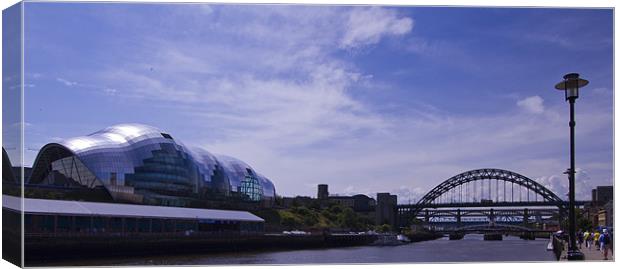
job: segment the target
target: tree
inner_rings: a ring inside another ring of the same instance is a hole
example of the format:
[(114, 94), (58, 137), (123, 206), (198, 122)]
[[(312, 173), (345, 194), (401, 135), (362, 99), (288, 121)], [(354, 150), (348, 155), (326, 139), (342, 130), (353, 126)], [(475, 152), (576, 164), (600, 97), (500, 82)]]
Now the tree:
[(585, 214), (583, 214), (582, 210), (577, 208), (575, 213), (576, 219), (576, 226), (578, 230), (583, 230), (581, 231), (589, 230), (591, 231), (592, 230), (594, 225), (593, 224), (590, 220), (585, 217)]
[(343, 211), (340, 216), (340, 226), (343, 227), (352, 229), (356, 229), (360, 228), (357, 215), (352, 209), (347, 207)]
[(338, 214), (342, 213), (344, 209), (343, 208), (343, 207), (337, 204), (332, 204), (329, 209), (330, 212), (334, 214)]
[(303, 218), (304, 225), (309, 226), (313, 226), (317, 224), (319, 222), (317, 217), (313, 214), (308, 214), (310, 215), (305, 215)]
[(388, 232), (392, 230), (391, 226), (388, 224), (383, 224), (377, 227), (377, 231), (383, 233)]
[(286, 227), (290, 229), (299, 227), (300, 225), (301, 227), (301, 223), (295, 218), (292, 216), (286, 215), (281, 218), (281, 224)]

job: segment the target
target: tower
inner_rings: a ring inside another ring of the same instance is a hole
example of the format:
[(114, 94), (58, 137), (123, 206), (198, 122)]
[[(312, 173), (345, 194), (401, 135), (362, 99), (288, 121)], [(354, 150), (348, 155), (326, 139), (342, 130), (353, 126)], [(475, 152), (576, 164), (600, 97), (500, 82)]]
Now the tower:
[(326, 184), (320, 184), (318, 185), (318, 189), (317, 198), (320, 199), (327, 199), (329, 195), (328, 189), (328, 185)]

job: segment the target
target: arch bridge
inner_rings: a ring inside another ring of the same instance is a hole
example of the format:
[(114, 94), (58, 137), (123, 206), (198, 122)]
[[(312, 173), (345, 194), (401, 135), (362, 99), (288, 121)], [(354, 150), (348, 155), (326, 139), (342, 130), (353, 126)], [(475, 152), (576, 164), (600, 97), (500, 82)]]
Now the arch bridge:
[[(425, 194), (416, 204), (402, 205), (396, 205), (396, 213), (397, 223), (402, 227), (407, 226), (417, 219), (421, 219), (428, 224), (433, 218), (445, 220), (451, 219), (460, 226), (462, 219), (475, 216), (487, 218), (489, 222), (501, 222), (509, 219), (514, 223), (515, 218), (521, 220), (524, 226), (529, 225), (532, 221), (539, 222), (543, 219), (555, 218), (557, 224), (566, 214), (567, 206), (566, 202), (541, 184), (525, 176), (508, 170), (489, 168), (466, 171), (444, 181)], [(576, 205), (583, 205), (587, 202), (577, 201)]]

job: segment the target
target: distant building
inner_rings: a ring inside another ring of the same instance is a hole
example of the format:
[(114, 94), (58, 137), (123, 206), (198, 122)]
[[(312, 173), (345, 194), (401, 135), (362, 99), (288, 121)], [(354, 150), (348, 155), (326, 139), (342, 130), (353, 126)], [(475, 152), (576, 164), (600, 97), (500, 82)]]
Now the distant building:
[(397, 196), (389, 193), (377, 193), (376, 218), (376, 225), (388, 224), (394, 228), (396, 223), (396, 212), (395, 207), (397, 204)]
[(353, 208), (354, 206), (354, 200), (352, 196), (330, 196), (329, 199), (330, 202), (333, 202), (343, 206)]
[(592, 226), (597, 226), (598, 224), (599, 219), (598, 215), (599, 207), (594, 206), (590, 205), (587, 205), (584, 209), (585, 218), (587, 219)]
[(599, 211), (598, 212), (598, 226), (613, 227), (613, 218), (614, 214), (613, 209), (613, 200), (609, 200), (604, 206), (600, 207)]
[(592, 195), (590, 204), (585, 207), (584, 210), (585, 216), (593, 226), (606, 226), (608, 227), (613, 226), (613, 186), (598, 186), (594, 189), (592, 189), (591, 193)]
[(297, 207), (302, 206), (306, 207), (310, 207), (311, 206), (313, 202), (317, 201), (317, 199), (312, 198), (308, 196), (297, 196), (295, 197), (283, 197), (282, 200), (282, 206), (286, 208)]
[(362, 194), (358, 194), (350, 196), (340, 195), (334, 195), (330, 196), (328, 189), (328, 184), (319, 184), (317, 190), (317, 197), (320, 202), (322, 207), (327, 206), (332, 203), (336, 203), (340, 205), (352, 208), (355, 212), (366, 212), (373, 211), (376, 204), (376, 200), (366, 195)]
[(375, 199), (374, 199), (363, 194), (359, 194), (351, 196), (332, 196), (328, 197), (329, 202), (334, 202), (344, 206), (351, 207), (354, 211), (359, 212), (364, 212), (371, 211), (375, 207), (376, 203)]
[(596, 205), (597, 206), (602, 206), (606, 204), (609, 201), (613, 199), (613, 186), (597, 186), (596, 189), (592, 189), (592, 203)]
[[(2, 195), (3, 215), (11, 223), (18, 223), (23, 212), (25, 232), (26, 236), (33, 235), (74, 236), (84, 236), (85, 238), (118, 239), (118, 235), (129, 236), (150, 234), (164, 236), (168, 238), (206, 235), (211, 235), (215, 233), (254, 233), (263, 232), (265, 220), (247, 211), (221, 210), (128, 204), (54, 200), (25, 198), (22, 205), (22, 199), (18, 197)], [(13, 230), (19, 230), (18, 226)]]
[(328, 189), (328, 185), (326, 184), (320, 184), (318, 185), (318, 189), (317, 198), (320, 199), (324, 199), (328, 198), (329, 194)]

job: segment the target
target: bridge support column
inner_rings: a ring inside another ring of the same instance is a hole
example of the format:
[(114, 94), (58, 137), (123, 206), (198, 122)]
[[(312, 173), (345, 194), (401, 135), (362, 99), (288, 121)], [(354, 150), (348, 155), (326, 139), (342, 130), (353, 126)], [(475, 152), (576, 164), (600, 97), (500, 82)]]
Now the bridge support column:
[(430, 217), (428, 209), (425, 209), (425, 214), (424, 219), (427, 224), (430, 222)]
[(495, 224), (495, 217), (494, 210), (492, 207), (490, 210), (489, 218), (489, 222), (493, 227)]
[(529, 223), (528, 224), (529, 220), (528, 221), (529, 217), (529, 213), (527, 208), (524, 209), (523, 218), (523, 225), (524, 227), (528, 227)]
[(457, 215), (456, 217), (457, 227), (461, 227), (462, 224), (461, 219), (461, 210), (459, 209), (457, 209)]

